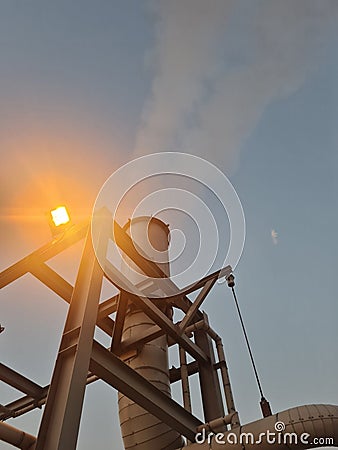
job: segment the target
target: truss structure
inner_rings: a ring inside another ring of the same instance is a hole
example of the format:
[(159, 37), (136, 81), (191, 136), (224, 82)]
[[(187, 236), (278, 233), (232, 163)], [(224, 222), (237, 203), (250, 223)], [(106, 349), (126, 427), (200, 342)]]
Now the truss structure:
[[(228, 427), (238, 426), (239, 420), (235, 407), (221, 339), (210, 327), (205, 313), (199, 309), (218, 278), (228, 276), (232, 272), (230, 265), (215, 272), (180, 290), (165, 274), (157, 264), (143, 257), (130, 237), (117, 222), (113, 222), (108, 211), (102, 210), (99, 220), (101, 232), (95, 246), (102, 260), (106, 261), (103, 271), (94, 252), (89, 221), (70, 227), (62, 237), (47, 244), (0, 273), (0, 288), (13, 282), (25, 274), (30, 273), (69, 304), (68, 311), (50, 384), (43, 387), (9, 367), (0, 363), (0, 380), (22, 392), (25, 395), (6, 405), (0, 405), (0, 438), (20, 448), (43, 450), (74, 450), (76, 446), (86, 385), (100, 379), (130, 398), (191, 441), (202, 423), (191, 411), (189, 376), (199, 372), (201, 392), (205, 423), (219, 419)], [(124, 361), (144, 344), (164, 334), (168, 336), (168, 343), (179, 347), (180, 367), (170, 368), (170, 383), (182, 380), (183, 406), (159, 391), (156, 387), (127, 365)], [(106, 259), (107, 247), (113, 236), (117, 245), (148, 277), (161, 278), (161, 286), (167, 296), (159, 301), (184, 312), (184, 318), (176, 324), (163, 313), (156, 300), (149, 297), (156, 284), (134, 285)], [(47, 261), (80, 240), (84, 240), (84, 248), (75, 285), (69, 283), (48, 265)], [(140, 338), (121, 341), (126, 309), (126, 296), (146, 313), (154, 323)], [(45, 404), (37, 438), (9, 425), (4, 421), (10, 418), (15, 418)], [(119, 294), (100, 302), (102, 284), (104, 277), (119, 289)], [(111, 347), (107, 349), (93, 338), (96, 326), (111, 337)], [(197, 297), (192, 301), (188, 296), (199, 289)], [(187, 364), (187, 353), (194, 359)], [(213, 349), (217, 349), (217, 360)], [(221, 374), (221, 384), (217, 371)]]

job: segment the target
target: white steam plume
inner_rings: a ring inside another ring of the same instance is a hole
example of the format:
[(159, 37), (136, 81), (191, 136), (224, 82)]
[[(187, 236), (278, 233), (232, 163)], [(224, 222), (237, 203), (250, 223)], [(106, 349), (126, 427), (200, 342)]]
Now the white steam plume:
[(153, 65), (155, 72), (151, 95), (144, 108), (141, 126), (136, 140), (135, 156), (159, 151), (186, 151), (206, 158), (224, 168), (231, 169), (236, 162), (242, 145), (260, 119), (265, 109), (271, 102), (288, 95), (299, 88), (310, 71), (318, 67), (323, 53), (329, 42), (338, 17), (338, 2), (334, 0), (255, 0), (251, 1), (203, 0), (171, 0), (155, 2), (154, 9), (157, 19), (157, 36)]

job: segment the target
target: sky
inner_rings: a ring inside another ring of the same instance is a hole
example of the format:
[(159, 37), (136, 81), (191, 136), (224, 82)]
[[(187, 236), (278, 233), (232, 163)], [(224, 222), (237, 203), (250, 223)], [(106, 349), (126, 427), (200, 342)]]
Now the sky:
[[(334, 0), (233, 0), (134, 1), (82, 0), (50, 2), (39, 0), (2, 0), (0, 7), (0, 130), (1, 174), (0, 211), (1, 266), (2, 270), (51, 239), (44, 212), (63, 202), (68, 205), (75, 223), (89, 215), (102, 184), (116, 169), (135, 158), (156, 152), (179, 151), (203, 157), (218, 167), (230, 180), (241, 199), (246, 221), (246, 241), (241, 259), (235, 270), (237, 292), (266, 396), (275, 412), (297, 405), (316, 403), (338, 404), (337, 384), (338, 350), (336, 267), (338, 251), (336, 232), (338, 225), (338, 124), (338, 28), (338, 3)], [(1, 361), (45, 386), (49, 382), (67, 310), (65, 303), (27, 275), (1, 292), (0, 323), (6, 328), (0, 337)], [(257, 390), (230, 292), (224, 284), (216, 285), (203, 306), (213, 326), (223, 338), (236, 403), (243, 423), (260, 418)], [(78, 449), (122, 449), (117, 412), (117, 393), (99, 381), (87, 388), (79, 438)], [(63, 258), (50, 261), (66, 278), (73, 282), (82, 245), (78, 245)], [(35, 435), (42, 412), (37, 410), (8, 422)], [(21, 394), (0, 384), (0, 403), (5, 404)], [(198, 189), (194, 192), (211, 204), (208, 194)], [(200, 414), (199, 402), (194, 398), (195, 414)], [(179, 386), (173, 386), (174, 395), (179, 397)], [(228, 233), (227, 224), (218, 231)], [(0, 448), (10, 448), (1, 442)]]

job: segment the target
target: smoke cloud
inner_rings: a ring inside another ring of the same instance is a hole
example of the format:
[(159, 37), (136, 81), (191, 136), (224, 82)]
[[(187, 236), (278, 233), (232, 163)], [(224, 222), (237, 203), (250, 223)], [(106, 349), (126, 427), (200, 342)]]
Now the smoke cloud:
[(338, 2), (329, 0), (258, 0), (253, 2), (217, 0), (209, 2), (202, 0), (173, 0), (156, 2), (151, 8), (157, 18), (156, 42), (152, 58), (152, 68), (154, 72), (151, 94), (143, 110), (142, 121), (136, 140), (134, 156), (161, 151), (186, 151), (206, 158), (228, 170), (236, 167), (241, 148), (260, 119), (266, 107), (275, 101), (291, 94), (301, 87), (308, 74), (318, 67), (338, 17)]

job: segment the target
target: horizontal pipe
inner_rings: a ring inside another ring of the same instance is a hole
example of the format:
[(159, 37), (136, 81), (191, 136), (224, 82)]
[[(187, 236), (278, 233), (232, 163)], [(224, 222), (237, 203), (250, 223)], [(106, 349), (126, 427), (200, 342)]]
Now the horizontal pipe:
[(36, 438), (32, 435), (31, 435), (8, 424), (0, 421), (0, 440), (1, 440), (18, 448), (25, 450), (33, 450), (35, 447)]
[[(217, 435), (218, 430), (214, 430), (214, 434), (209, 435), (210, 432), (205, 431), (205, 441), (203, 434), (197, 435), (196, 443), (181, 448), (181, 450), (223, 450), (227, 448), (233, 450), (297, 450), (318, 447), (338, 447), (338, 406), (332, 405), (305, 405), (298, 407), (292, 408), (276, 414), (242, 426), (237, 427), (221, 435)], [(282, 427), (282, 431), (278, 432), (277, 424)], [(271, 433), (274, 433), (275, 441), (271, 442), (272, 437)], [(319, 437), (323, 440), (316, 441)]]
[(185, 333), (189, 335), (191, 333), (195, 331), (203, 330), (215, 341), (216, 341), (221, 339), (219, 335), (215, 332), (205, 320), (205, 318), (189, 326), (185, 329)]

